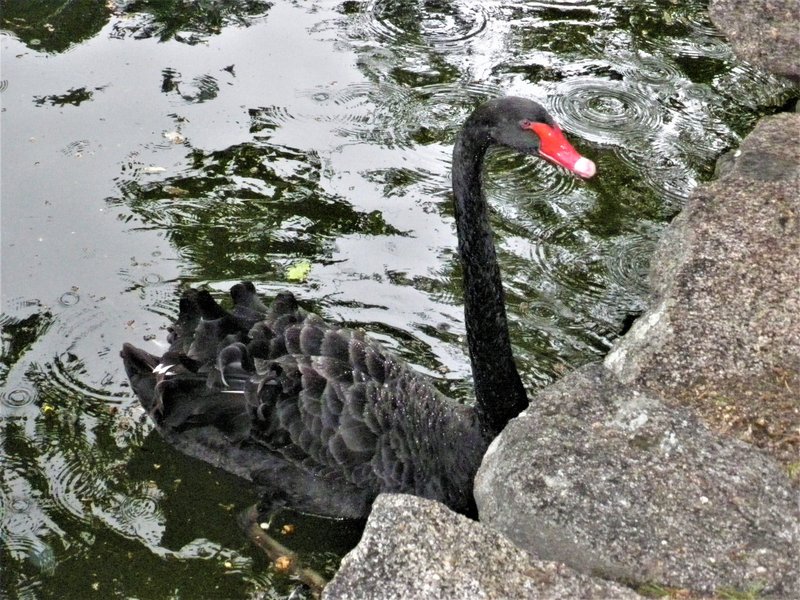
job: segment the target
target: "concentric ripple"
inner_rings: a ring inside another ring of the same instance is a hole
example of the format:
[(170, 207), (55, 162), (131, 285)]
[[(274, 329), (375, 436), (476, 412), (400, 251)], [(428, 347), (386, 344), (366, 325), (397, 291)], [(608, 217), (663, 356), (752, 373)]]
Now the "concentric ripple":
[(692, 158), (679, 140), (661, 136), (647, 142), (634, 143), (620, 149), (616, 152), (622, 160), (640, 173), (643, 180), (649, 188), (655, 191), (664, 201), (664, 216), (670, 215), (681, 208), (698, 181), (698, 174), (692, 166)]
[(331, 125), (335, 134), (348, 139), (375, 143), (388, 147), (410, 147), (413, 143), (410, 133), (414, 128), (419, 117), (417, 110), (419, 104), (416, 100), (412, 91), (402, 86), (386, 83), (377, 85), (365, 82), (351, 85), (339, 90), (323, 94), (316, 90), (307, 94), (328, 110), (318, 119)]
[(106, 332), (112, 322), (118, 323), (123, 322), (123, 317), (119, 317), (109, 310), (101, 310), (106, 307), (100, 300), (85, 294), (81, 297), (79, 305), (69, 305), (78, 298), (70, 293), (61, 297), (64, 308), (58, 315), (48, 333), (56, 338), (60, 352), (54, 356), (43, 359), (35, 368), (38, 393), (42, 399), (56, 406), (63, 404), (64, 398), (79, 396), (88, 397), (98, 401), (119, 399), (108, 388), (109, 367), (107, 353), (112, 351), (106, 339)]
[(205, 74), (193, 78), (189, 91), (182, 89), (180, 94), (184, 101), (195, 103), (207, 102), (216, 98), (220, 88), (219, 83), (215, 77), (209, 74)]
[(551, 200), (568, 196), (579, 184), (578, 180), (564, 170), (556, 168), (540, 159), (524, 158), (510, 151), (498, 151), (492, 156), (488, 170), (490, 174), (486, 179), (486, 194), (496, 208), (500, 209), (504, 206), (521, 207), (535, 203), (543, 199)]
[[(471, 113), (478, 104), (490, 98), (502, 95), (503, 89), (493, 84), (470, 80), (444, 84), (428, 84), (413, 88), (389, 82), (373, 83), (367, 82), (357, 83), (338, 89), (310, 89), (304, 94), (319, 106), (319, 114), (313, 120), (330, 125), (335, 135), (357, 141), (372, 142), (385, 147), (398, 148), (410, 148), (419, 143), (446, 142), (451, 140), (454, 127)], [(257, 122), (265, 129), (275, 129), (291, 118), (282, 109), (264, 109)]]
[(269, 106), (256, 109), (250, 109), (251, 127), (253, 131), (259, 132), (264, 130), (269, 131), (274, 131), (292, 121), (295, 117), (289, 112), (287, 107), (281, 106)]
[(373, 0), (364, 12), (367, 28), (377, 40), (387, 44), (401, 44), (431, 46), (437, 48), (463, 44), (468, 40), (477, 36), (486, 28), (489, 18), (484, 3), (475, 1), (459, 3), (428, 0), (418, 3), (395, 2), (391, 0)]
[(148, 272), (138, 273), (126, 268), (118, 272), (120, 278), (127, 283), (129, 291), (136, 291), (146, 307), (156, 314), (169, 318), (174, 318), (176, 309), (175, 289), (173, 285), (165, 280), (163, 276), (156, 272)]
[(723, 38), (722, 32), (712, 24), (708, 16), (708, 9), (704, 2), (700, 7), (693, 9), (690, 7), (685, 9), (687, 12), (677, 17), (676, 21), (689, 27), (694, 32), (705, 36)]
[(85, 520), (90, 517), (90, 512), (86, 509), (105, 495), (105, 479), (92, 470), (85, 457), (77, 455), (66, 456), (55, 454), (47, 457), (46, 466), (51, 494), (59, 506), (79, 519)]
[(457, 124), (463, 122), (476, 106), (489, 99), (504, 95), (504, 91), (501, 87), (491, 83), (476, 81), (461, 81), (447, 84), (431, 84), (416, 88), (420, 109), (418, 122), (420, 127), (424, 127), (429, 131), (435, 130), (447, 134), (436, 136), (438, 140), (444, 142), (449, 141), (454, 128)]
[(63, 148), (61, 150), (62, 153), (67, 156), (79, 157), (83, 155), (91, 146), (91, 141), (84, 139), (74, 141), (68, 144)]
[(148, 495), (134, 497), (125, 497), (118, 507), (118, 513), (122, 520), (127, 523), (133, 523), (138, 520), (144, 518), (149, 518), (160, 511), (158, 498)]
[[(108, 385), (112, 378), (105, 364), (98, 368), (98, 373), (94, 376), (82, 359), (69, 351), (55, 357), (52, 362), (45, 365), (40, 376), (44, 379), (40, 393), (42, 398), (53, 405), (58, 404), (65, 396), (82, 397), (87, 411), (91, 403), (99, 406), (102, 401), (119, 401), (119, 396), (125, 396), (124, 392), (111, 393)], [(109, 360), (103, 358), (98, 356), (102, 360)]]
[(719, 92), (756, 111), (760, 105), (775, 105), (775, 97), (782, 92), (785, 100), (797, 94), (797, 87), (794, 87), (790, 81), (774, 75), (763, 70), (757, 69), (747, 65), (738, 65), (715, 79), (714, 86)]
[(365, 171), (364, 176), (373, 182), (382, 186), (382, 197), (389, 198), (403, 196), (409, 193), (412, 189), (417, 190), (419, 197), (429, 199), (439, 198), (448, 200), (451, 187), (449, 179), (440, 173), (424, 169), (412, 168), (392, 168)]
[(663, 126), (662, 108), (642, 91), (624, 81), (616, 81), (587, 77), (567, 80), (558, 85), (553, 98), (552, 110), (554, 118), (564, 129), (589, 140), (605, 144), (627, 144), (633, 139), (645, 139), (651, 136)]
[(597, 245), (597, 241), (588, 231), (578, 228), (575, 223), (561, 221), (540, 232), (539, 240), (531, 254), (532, 268), (537, 274), (532, 278), (539, 278), (539, 285), (543, 290), (563, 298), (569, 297), (572, 305), (591, 304), (593, 300), (601, 297), (605, 288), (601, 271), (602, 254)]
[(646, 54), (630, 56), (620, 67), (627, 78), (643, 84), (654, 86), (672, 86), (685, 77), (673, 62), (665, 57)]
[(64, 306), (72, 306), (76, 305), (80, 301), (80, 297), (78, 293), (74, 291), (69, 291), (62, 294), (59, 298), (59, 303)]
[[(8, 554), (15, 559), (27, 561), (41, 572), (51, 573), (55, 565), (55, 557), (52, 547), (41, 538), (47, 534), (49, 522), (37, 500), (33, 496), (34, 492), (26, 482), (22, 482), (12, 477), (4, 481), (0, 490), (0, 544)], [(6, 486), (13, 491), (9, 493), (4, 489)]]
[(734, 57), (730, 46), (723, 40), (719, 38), (706, 35), (697, 35), (690, 38), (679, 39), (675, 38), (668, 38), (664, 40), (664, 44), (662, 50), (667, 54), (675, 56), (683, 56), (691, 58), (700, 58), (722, 60), (729, 60)]
[(138, 490), (126, 495), (120, 494), (116, 496), (114, 506), (111, 513), (107, 516), (123, 534), (143, 540), (147, 543), (154, 546), (160, 542), (164, 527), (165, 519), (161, 506), (162, 492), (156, 485), (142, 482)]
[(8, 387), (0, 391), (0, 404), (10, 409), (17, 409), (32, 404), (36, 399), (37, 394), (34, 388), (28, 382), (24, 381), (19, 384), (20, 385)]
[[(503, 94), (503, 88), (490, 82), (476, 81), (460, 81), (446, 84), (432, 84), (418, 88), (417, 93), (432, 104), (450, 107), (456, 106), (471, 111), (480, 103)], [(451, 119), (456, 120), (451, 114)]]
[(626, 292), (626, 296), (640, 300), (645, 297), (649, 289), (647, 281), (650, 262), (658, 235), (662, 231), (662, 227), (642, 227), (641, 230), (617, 237), (606, 250), (604, 255), (608, 280)]

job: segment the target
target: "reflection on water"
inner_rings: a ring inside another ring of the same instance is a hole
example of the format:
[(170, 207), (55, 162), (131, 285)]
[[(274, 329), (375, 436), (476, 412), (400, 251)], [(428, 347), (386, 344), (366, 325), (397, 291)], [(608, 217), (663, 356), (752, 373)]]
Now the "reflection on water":
[[(221, 296), (233, 282), (249, 277), (267, 294), (289, 287), (314, 311), (364, 328), (431, 376), (449, 395), (471, 398), (449, 181), (451, 144), (460, 122), (482, 101), (501, 94), (522, 94), (546, 104), (579, 150), (598, 163), (599, 176), (584, 183), (545, 163), (497, 150), (488, 159), (486, 184), (507, 293), (515, 353), (531, 391), (579, 365), (602, 356), (628, 316), (644, 308), (648, 265), (655, 240), (697, 183), (711, 176), (715, 159), (793, 92), (785, 83), (738, 62), (707, 20), (704, 2), (567, 0), (541, 1), (350, 0), (343, 2), (90, 2), (72, 0), (51, 9), (48, 3), (4, 3), (2, 99), (4, 174), (2, 359), (0, 363), (0, 556), (9, 597), (226, 597), (289, 596), (296, 585), (273, 571), (242, 537), (235, 516), (256, 498), (245, 484), (178, 454), (154, 436), (129, 391), (117, 352), (125, 340), (160, 351), (183, 284), (203, 283)], [(329, 575), (358, 535), (351, 525), (282, 514), (299, 531), (288, 543)], [(307, 281), (290, 280), (287, 268), (303, 259), (312, 265)]]

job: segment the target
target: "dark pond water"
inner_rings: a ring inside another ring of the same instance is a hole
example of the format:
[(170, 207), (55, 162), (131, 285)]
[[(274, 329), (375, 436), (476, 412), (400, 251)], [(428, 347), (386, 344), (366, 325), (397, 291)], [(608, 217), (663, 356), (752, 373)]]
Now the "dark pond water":
[[(639, 0), (481, 1), (464, 0), (304, 1), (62, 0), (58, 2), (4, 0), (2, 47), (2, 356), (0, 364), (0, 594), (13, 598), (285, 598), (297, 585), (273, 571), (243, 537), (235, 516), (256, 499), (245, 484), (176, 453), (157, 439), (131, 395), (117, 353), (125, 340), (158, 351), (183, 285), (204, 284), (222, 296), (235, 281), (249, 277), (265, 295), (291, 288), (309, 309), (366, 329), (438, 380), (443, 390), (469, 401), (470, 389), (449, 185), (450, 147), (459, 122), (481, 101), (501, 94), (525, 95), (546, 104), (580, 150), (598, 163), (599, 175), (587, 184), (532, 159), (496, 152), (488, 165), (488, 186), (519, 366), (530, 391), (605, 353), (629, 315), (643, 309), (645, 275), (654, 241), (697, 183), (712, 176), (714, 160), (797, 90), (737, 60), (708, 22), (704, 1)], [(348, 526), (289, 515), (298, 532), (286, 542), (329, 575), (359, 533)]]

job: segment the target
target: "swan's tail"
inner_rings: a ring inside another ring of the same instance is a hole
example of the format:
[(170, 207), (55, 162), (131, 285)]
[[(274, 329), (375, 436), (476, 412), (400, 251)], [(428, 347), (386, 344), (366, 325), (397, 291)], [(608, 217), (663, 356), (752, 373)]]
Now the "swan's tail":
[(231, 290), (234, 305), (231, 311), (224, 310), (207, 291), (190, 289), (182, 295), (178, 319), (169, 329), (168, 340), (171, 346), (160, 358), (127, 343), (122, 347), (121, 355), (132, 389), (156, 425), (164, 434), (212, 424), (238, 437), (245, 433), (245, 415), (244, 389), (255, 369), (245, 344), (249, 339), (248, 330), (264, 318), (266, 309), (257, 297), (254, 284), (248, 282), (235, 285)]
[(157, 378), (154, 370), (160, 362), (159, 358), (126, 342), (120, 354), (132, 389), (148, 413), (152, 413), (156, 403), (156, 389)]

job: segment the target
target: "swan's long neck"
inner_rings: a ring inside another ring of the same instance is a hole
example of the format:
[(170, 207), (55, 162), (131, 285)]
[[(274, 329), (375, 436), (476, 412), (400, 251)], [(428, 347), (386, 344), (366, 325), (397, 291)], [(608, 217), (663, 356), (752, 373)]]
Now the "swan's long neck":
[(453, 152), (453, 186), (459, 251), (463, 272), (464, 286), (465, 320), (478, 409), (481, 420), (490, 435), (497, 434), (507, 423), (528, 405), (528, 400), (513, 358), (509, 335), (501, 277), (490, 225), (487, 205), (483, 191), (483, 161), (489, 146), (488, 138), (479, 129), (467, 127), (458, 135)]

